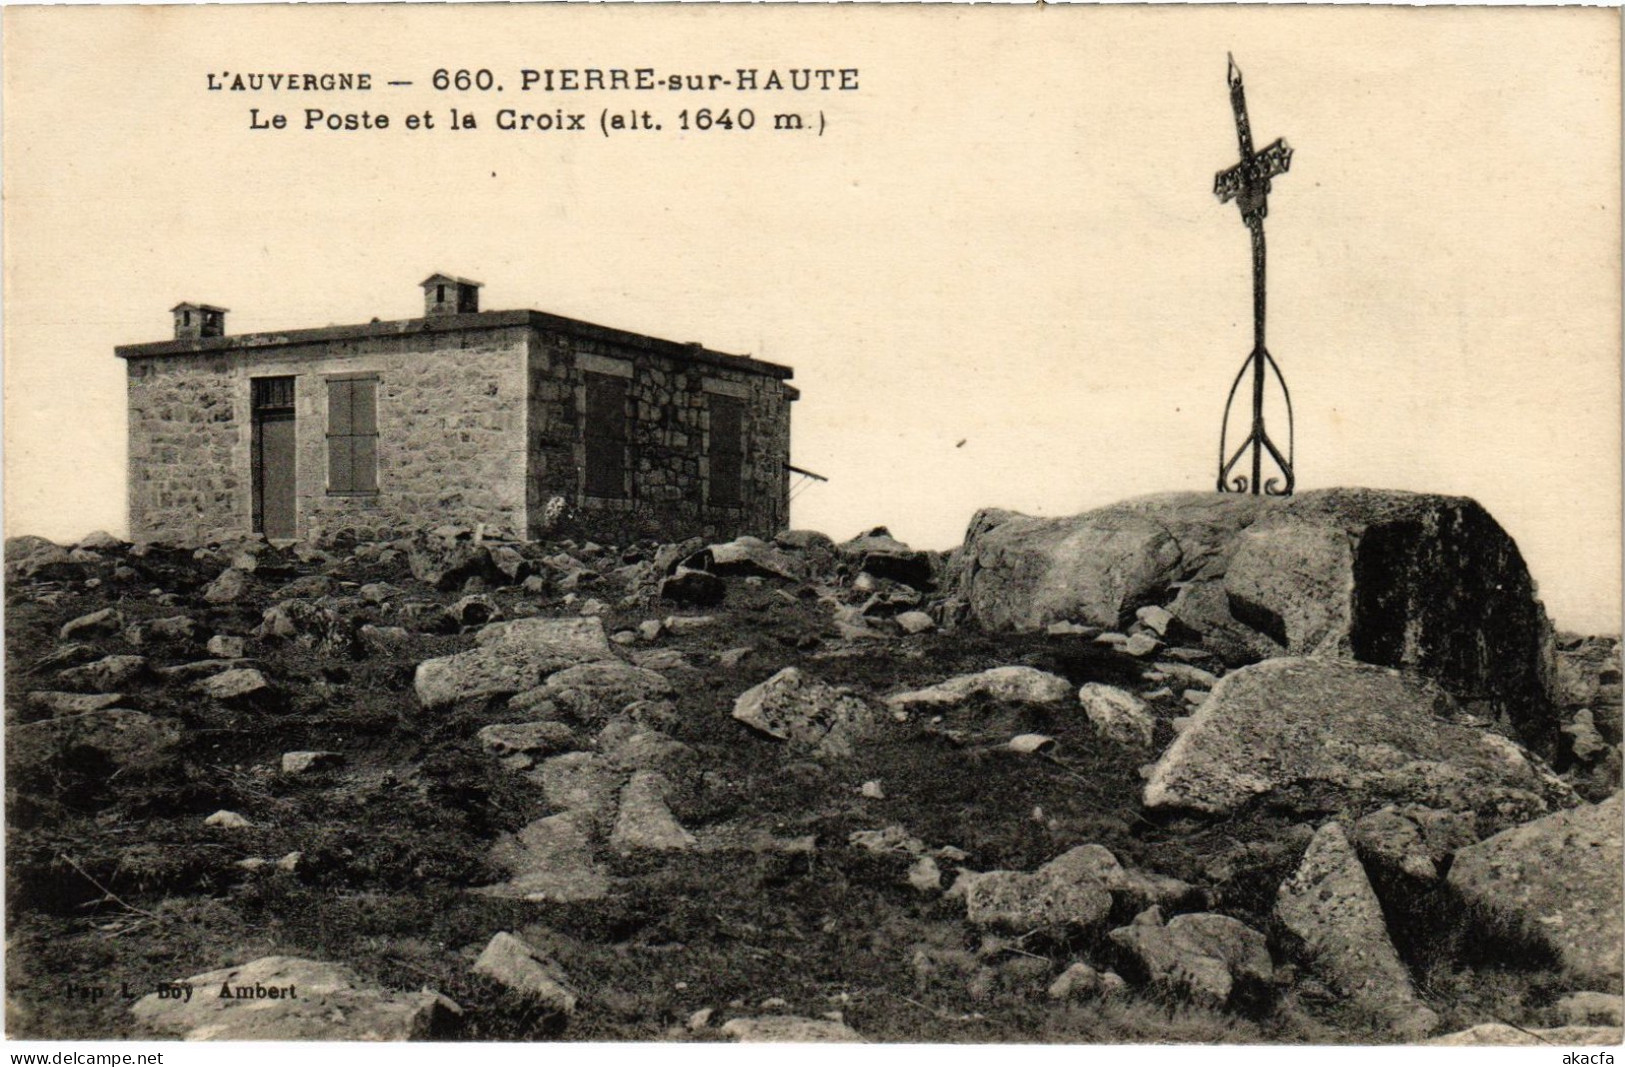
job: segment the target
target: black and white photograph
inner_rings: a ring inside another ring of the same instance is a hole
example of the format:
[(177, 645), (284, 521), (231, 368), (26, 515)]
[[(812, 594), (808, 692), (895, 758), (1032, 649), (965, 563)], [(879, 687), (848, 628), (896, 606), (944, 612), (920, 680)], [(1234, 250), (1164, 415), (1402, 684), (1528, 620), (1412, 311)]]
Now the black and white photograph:
[(1079, 1046), (1189, 1058), (1192, 1047), (1524, 1046), (1540, 1063), (1612, 1063), (1622, 1039), (1621, 384), (1621, 11), (1599, 7), (676, 4), (7, 5), (4, 9), (4, 1036), (15, 1050), (163, 1054), (177, 1042), (252, 1042), (384, 1059), (375, 1042), (467, 1042), (532, 1063), (538, 1041), (594, 1048), (734, 1043)]

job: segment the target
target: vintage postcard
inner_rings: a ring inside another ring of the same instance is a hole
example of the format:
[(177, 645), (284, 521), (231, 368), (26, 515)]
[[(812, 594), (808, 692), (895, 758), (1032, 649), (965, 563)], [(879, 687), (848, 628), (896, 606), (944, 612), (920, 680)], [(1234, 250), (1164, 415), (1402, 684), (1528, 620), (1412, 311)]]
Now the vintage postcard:
[(1621, 42), (1618, 10), (1537, 8), (357, 4), (4, 8), (5, 1033), (52, 1053), (111, 1038), (148, 1057), (181, 1041), (968, 1044), (1345, 1046), (1526, 1045), (1608, 1063), (1621, 1041)]

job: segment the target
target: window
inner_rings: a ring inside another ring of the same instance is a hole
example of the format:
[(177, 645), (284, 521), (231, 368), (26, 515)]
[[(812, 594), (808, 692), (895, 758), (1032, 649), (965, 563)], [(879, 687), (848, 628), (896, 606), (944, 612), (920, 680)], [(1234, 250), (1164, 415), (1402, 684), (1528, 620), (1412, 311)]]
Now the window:
[(445, 284), (441, 284), (436, 286), (436, 302), (439, 304), (444, 304), (446, 299)]
[(742, 405), (739, 399), (713, 394), (708, 397), (710, 416), (709, 447), (709, 503), (721, 506), (736, 506), (742, 503), (742, 488), (744, 449), (742, 426)]
[(626, 494), (625, 480), (627, 435), (626, 412), (626, 381), (618, 377), (589, 373), (585, 375), (586, 391), (586, 419), (583, 433), (586, 454), (585, 493), (590, 496), (622, 499)]
[(338, 494), (371, 494), (377, 492), (376, 423), (377, 378), (337, 378), (328, 380), (328, 415), (327, 434), (328, 456), (328, 492)]

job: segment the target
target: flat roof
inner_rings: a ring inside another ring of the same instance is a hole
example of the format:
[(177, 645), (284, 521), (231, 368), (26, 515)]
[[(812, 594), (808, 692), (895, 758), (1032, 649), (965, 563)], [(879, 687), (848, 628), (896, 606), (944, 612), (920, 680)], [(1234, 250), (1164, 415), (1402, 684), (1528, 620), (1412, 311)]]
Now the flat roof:
[(676, 342), (533, 310), (512, 310), (452, 314), (395, 321), (152, 342), (116, 346), (115, 355), (122, 359), (234, 353), (334, 341), (384, 337), (397, 337), (526, 326), (558, 330), (592, 339), (611, 342), (684, 360), (782, 379), (793, 377), (793, 368), (763, 360), (711, 350), (700, 345)]

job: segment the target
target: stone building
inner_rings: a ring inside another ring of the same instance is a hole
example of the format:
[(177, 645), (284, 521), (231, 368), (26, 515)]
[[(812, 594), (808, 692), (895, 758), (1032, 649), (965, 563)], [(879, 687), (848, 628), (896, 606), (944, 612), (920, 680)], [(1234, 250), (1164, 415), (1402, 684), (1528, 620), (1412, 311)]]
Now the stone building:
[(225, 333), (225, 309), (186, 302), (175, 307), (175, 339), (117, 347), (128, 374), (129, 514), (131, 539), (197, 541), (260, 532), (271, 538), (311, 538), (345, 528), (381, 532), (480, 522), (536, 538), (561, 521), (623, 541), (635, 537), (769, 535), (788, 524), (790, 405), (798, 396), (788, 367), (533, 311), (479, 311), (479, 283), (438, 273), (423, 281), (423, 318), (233, 336)]

